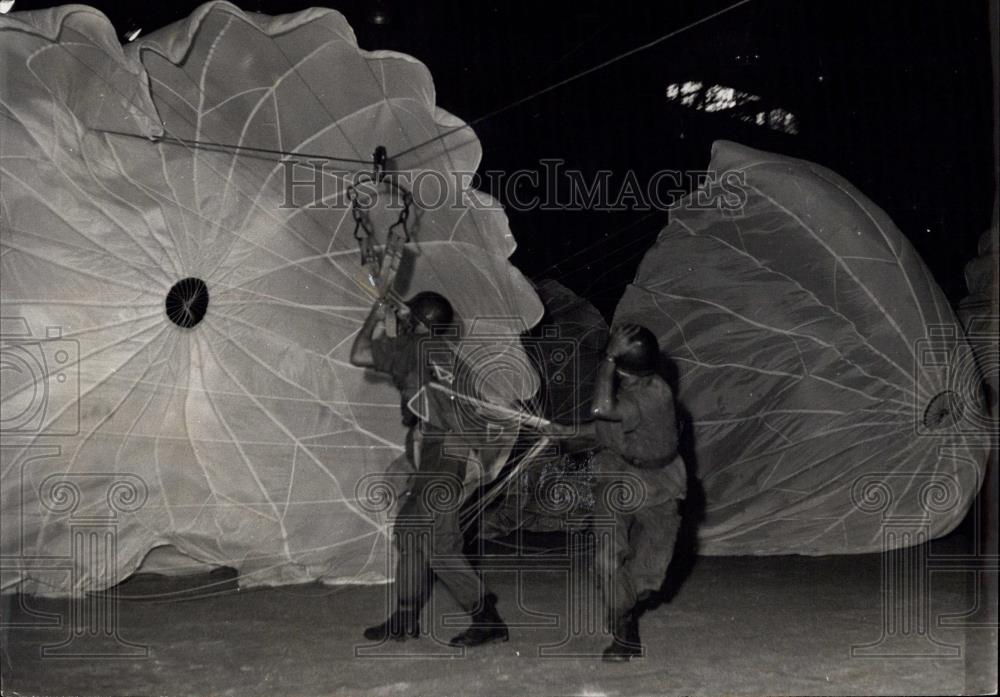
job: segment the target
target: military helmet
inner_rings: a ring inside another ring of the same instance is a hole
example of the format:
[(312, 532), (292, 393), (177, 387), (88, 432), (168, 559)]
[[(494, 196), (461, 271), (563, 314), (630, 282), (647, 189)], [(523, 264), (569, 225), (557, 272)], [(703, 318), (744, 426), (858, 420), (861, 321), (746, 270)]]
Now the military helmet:
[(413, 318), (430, 328), (436, 325), (448, 325), (454, 321), (454, 311), (448, 300), (440, 294), (432, 291), (425, 291), (414, 296), (407, 304)]
[(638, 375), (645, 375), (653, 373), (656, 369), (659, 357), (659, 346), (655, 336), (648, 328), (637, 325), (635, 334), (626, 352), (616, 358), (616, 366), (626, 372)]

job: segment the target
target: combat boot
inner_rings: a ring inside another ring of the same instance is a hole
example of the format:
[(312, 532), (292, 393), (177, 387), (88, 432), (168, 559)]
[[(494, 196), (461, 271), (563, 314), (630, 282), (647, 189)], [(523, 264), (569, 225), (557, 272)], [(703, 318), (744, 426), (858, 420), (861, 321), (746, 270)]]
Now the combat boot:
[(622, 615), (614, 617), (612, 621), (613, 642), (603, 651), (603, 660), (609, 662), (625, 662), (634, 657), (641, 657), (643, 653), (638, 627), (638, 618), (633, 610)]
[(386, 621), (378, 625), (370, 627), (364, 630), (364, 638), (373, 641), (384, 641), (388, 639), (396, 641), (403, 641), (409, 638), (417, 638), (420, 632), (419, 625), (419, 610), (408, 608), (398, 608)]
[(497, 641), (507, 641), (509, 637), (508, 629), (495, 607), (497, 597), (491, 593), (484, 597), (479, 610), (472, 614), (472, 622), (469, 628), (452, 638), (450, 642), (450, 646), (462, 646), (471, 647)]

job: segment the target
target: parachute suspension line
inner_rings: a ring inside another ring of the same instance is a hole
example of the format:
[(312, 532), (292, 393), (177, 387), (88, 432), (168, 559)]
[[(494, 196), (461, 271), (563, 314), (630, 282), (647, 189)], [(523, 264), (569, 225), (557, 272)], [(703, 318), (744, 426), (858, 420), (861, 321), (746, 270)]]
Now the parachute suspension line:
[(492, 502), (502, 494), (505, 488), (514, 482), (527, 465), (544, 453), (550, 443), (548, 435), (543, 437), (513, 466), (503, 479), (494, 483), (490, 490), (484, 494), (472, 509), (460, 513), (460, 522), (463, 532), (467, 531)]
[(455, 127), (427, 140), (393, 155), (394, 158), (402, 157), (439, 140), (443, 139), (461, 130), (475, 126), (559, 88), (650, 48), (689, 30), (714, 19), (752, 1), (753, 0), (738, 0), (738, 1), (704, 17), (663, 35), (651, 41), (628, 50), (620, 54), (529, 94), (483, 115), (461, 126)]
[[(634, 236), (630, 242), (622, 243), (622, 234), (631, 229), (640, 225), (656, 215), (659, 211), (652, 211), (629, 223), (607, 234), (600, 239), (592, 243), (578, 248), (572, 253), (542, 270), (536, 276), (540, 278), (551, 278), (558, 281), (568, 276), (570, 272), (563, 270), (566, 262), (593, 250), (604, 244), (613, 244), (612, 253), (647, 241), (640, 235)], [(635, 256), (631, 254), (629, 261)], [(594, 287), (592, 282), (590, 287)]]
[[(250, 153), (258, 155), (270, 155), (275, 156), (285, 161), (300, 161), (304, 163), (310, 160), (319, 160), (355, 164), (370, 165), (372, 161), (355, 158), (334, 157), (326, 155), (296, 152), (258, 147), (188, 139), (172, 136), (149, 136), (142, 134), (103, 129), (92, 129), (96, 132), (115, 136), (136, 138), (154, 143), (164, 143), (217, 152)], [(269, 157), (261, 159), (275, 159)]]

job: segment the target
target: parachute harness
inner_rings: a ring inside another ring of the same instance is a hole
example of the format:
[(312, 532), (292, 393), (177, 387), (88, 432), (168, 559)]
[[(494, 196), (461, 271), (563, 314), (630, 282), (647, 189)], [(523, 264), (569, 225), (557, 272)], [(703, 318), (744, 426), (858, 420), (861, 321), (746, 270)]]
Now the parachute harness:
[(386, 152), (384, 146), (378, 146), (373, 157), (373, 172), (359, 175), (357, 184), (374, 188), (386, 183), (390, 193), (399, 195), (401, 207), (397, 220), (389, 227), (384, 247), (380, 252), (376, 245), (376, 236), (367, 212), (371, 205), (371, 196), (367, 194), (362, 198), (355, 183), (347, 186), (347, 196), (355, 225), (354, 236), (358, 244), (361, 264), (368, 269), (370, 282), (380, 291), (380, 297), (390, 288), (401, 259), (403, 247), (411, 239), (407, 225), (413, 198), (411, 193), (399, 183), (385, 176)]
[[(400, 265), (405, 245), (411, 238), (408, 227), (408, 221), (413, 200), (412, 193), (396, 181), (385, 176), (387, 156), (385, 146), (377, 146), (373, 156), (373, 169), (371, 173), (363, 173), (357, 177), (357, 184), (348, 185), (346, 193), (355, 225), (354, 235), (359, 247), (361, 266), (367, 270), (368, 280), (376, 290), (379, 300), (397, 306), (401, 304), (393, 291), (395, 277)], [(388, 229), (384, 245), (381, 250), (377, 247), (375, 231), (367, 213), (372, 203), (371, 194), (365, 193), (363, 197), (359, 192), (358, 185), (373, 189), (386, 184), (389, 194), (398, 196), (401, 206), (397, 219)], [(387, 315), (387, 325), (390, 335), (395, 335), (395, 313)]]

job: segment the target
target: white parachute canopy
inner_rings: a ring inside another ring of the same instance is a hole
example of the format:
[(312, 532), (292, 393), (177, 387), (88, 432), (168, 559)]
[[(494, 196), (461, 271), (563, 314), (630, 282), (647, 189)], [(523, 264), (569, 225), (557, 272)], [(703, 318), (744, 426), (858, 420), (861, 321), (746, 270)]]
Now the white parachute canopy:
[[(464, 185), (480, 163), (480, 142), (462, 122), (437, 107), (432, 79), (423, 64), (403, 54), (361, 51), (344, 17), (327, 9), (269, 18), (221, 2), (204, 5), (187, 19), (132, 43), (123, 51), (107, 18), (91, 8), (74, 6), (1, 17), (3, 138), (0, 160), (3, 347), (2, 542), (5, 561), (0, 587), (54, 593), (105, 588), (132, 573), (154, 546), (171, 545), (196, 561), (237, 567), (244, 585), (307, 581), (381, 581), (386, 573), (386, 515), (370, 482), (402, 451), (399, 395), (388, 382), (347, 362), (352, 340), (371, 306), (374, 292), (360, 270), (344, 170), (361, 169), (379, 144), (388, 150), (391, 168), (411, 182), (424, 172), (446, 201), (424, 207), (417, 191), (408, 224), (412, 240), (396, 288), (405, 297), (430, 288), (451, 298), (469, 333), (474, 317), (479, 333), (463, 343), (509, 369), (484, 368), (483, 390), (493, 398), (510, 401), (533, 394), (538, 377), (525, 369), (516, 333), (537, 323), (543, 309), (532, 287), (507, 260), (515, 246), (504, 214), (491, 198)], [(177, 139), (338, 157), (361, 162), (296, 170), (294, 179), (320, 182), (288, 188), (288, 167), (260, 151), (183, 144)], [(78, 525), (98, 526), (110, 535), (99, 550), (76, 549), (72, 542)], [(380, 242), (399, 214), (380, 198), (369, 215)], [(165, 312), (171, 289), (184, 280), (174, 312), (194, 326), (180, 327)]]
[(809, 554), (860, 553), (911, 545), (948, 532), (961, 521), (982, 483), (990, 429), (973, 354), (944, 296), (915, 251), (884, 212), (840, 176), (812, 163), (754, 150), (729, 142), (716, 142), (710, 167), (717, 180), (686, 199), (646, 256), (616, 311), (616, 322), (636, 320), (652, 328), (678, 371), (678, 399), (693, 421), (693, 469), (704, 492), (699, 551), (706, 554)]

